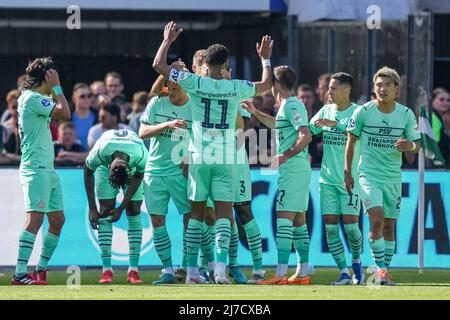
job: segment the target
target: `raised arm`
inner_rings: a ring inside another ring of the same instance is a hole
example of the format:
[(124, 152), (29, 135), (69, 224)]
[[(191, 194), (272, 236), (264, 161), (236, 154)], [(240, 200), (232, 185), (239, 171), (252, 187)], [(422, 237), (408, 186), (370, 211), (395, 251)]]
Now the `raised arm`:
[(177, 27), (175, 22), (171, 21), (165, 26), (164, 31), (164, 38), (156, 54), (155, 58), (153, 62), (153, 68), (166, 79), (169, 78), (170, 67), (167, 63), (167, 55), (169, 48), (183, 30), (183, 29)]
[(47, 83), (52, 89), (52, 98), (56, 101), (56, 105), (52, 112), (51, 117), (57, 120), (71, 120), (71, 114), (69, 106), (60, 86), (60, 81), (59, 76), (56, 70), (51, 69), (46, 71), (45, 79)]
[(263, 67), (262, 78), (260, 82), (254, 82), (256, 89), (256, 95), (261, 94), (271, 89), (272, 85), (272, 71), (270, 62), (270, 58), (272, 53), (273, 41), (270, 36), (266, 35), (261, 39), (261, 44), (257, 43), (256, 48), (258, 54), (261, 59), (262, 67)]

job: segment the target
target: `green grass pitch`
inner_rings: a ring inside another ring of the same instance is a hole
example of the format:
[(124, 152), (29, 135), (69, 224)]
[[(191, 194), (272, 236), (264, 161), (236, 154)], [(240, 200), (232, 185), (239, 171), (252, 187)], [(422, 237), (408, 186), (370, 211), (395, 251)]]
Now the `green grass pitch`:
[[(303, 299), (370, 299), (399, 299), (403, 300), (412, 299), (450, 299), (450, 270), (426, 270), (421, 274), (412, 269), (393, 269), (391, 273), (392, 279), (399, 284), (391, 287), (367, 286), (341, 286), (337, 287), (329, 285), (337, 276), (337, 270), (329, 268), (319, 268), (312, 277), (314, 285), (310, 286), (272, 286), (250, 285), (183, 285), (185, 284), (157, 286), (151, 284), (152, 281), (158, 278), (159, 270), (145, 269), (140, 271), (141, 277), (146, 283), (142, 285), (130, 285), (126, 283), (126, 270), (115, 270), (115, 276), (113, 285), (101, 285), (97, 284), (100, 274), (100, 269), (81, 269), (81, 284), (80, 289), (69, 289), (66, 284), (69, 276), (64, 270), (57, 270), (49, 272), (48, 279), (51, 285), (47, 286), (11, 286), (9, 283), (13, 272), (0, 272), (0, 299), (121, 299), (162, 299), (167, 300), (200, 299), (238, 300), (261, 299), (274, 300)], [(244, 268), (245, 272), (248, 276), (252, 269)], [(268, 270), (269, 274), (274, 270)]]

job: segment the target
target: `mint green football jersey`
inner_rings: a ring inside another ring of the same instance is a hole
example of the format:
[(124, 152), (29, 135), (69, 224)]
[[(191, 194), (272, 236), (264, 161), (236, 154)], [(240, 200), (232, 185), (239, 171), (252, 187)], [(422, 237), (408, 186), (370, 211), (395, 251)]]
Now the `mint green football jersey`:
[(20, 137), (22, 154), (21, 160), (20, 169), (33, 170), (54, 170), (54, 150), (50, 128), (51, 114), (56, 105), (52, 98), (31, 90), (24, 90), (18, 99), (18, 128)]
[(104, 132), (94, 145), (89, 154), (85, 162), (86, 166), (91, 170), (94, 171), (101, 166), (109, 167), (112, 161), (112, 155), (118, 151), (125, 153), (130, 157), (128, 162), (133, 172), (143, 173), (145, 169), (145, 164), (148, 156), (148, 152), (143, 142), (135, 132), (127, 129), (114, 129)]
[[(335, 185), (343, 185), (344, 179), (345, 157), (345, 151), (347, 139), (347, 134), (346, 127), (354, 112), (359, 106), (353, 102), (350, 107), (343, 111), (338, 111), (335, 104), (325, 104), (310, 121), (309, 126), (311, 133), (315, 135), (322, 133), (323, 139), (323, 156), (321, 166), (320, 179), (320, 183)], [(352, 173), (354, 177), (358, 177), (357, 172), (357, 168), (360, 156), (360, 149), (359, 142), (357, 142), (355, 150), (352, 168)], [(315, 121), (322, 118), (338, 122), (337, 127), (325, 127), (319, 128), (314, 125)]]
[[(278, 154), (282, 154), (293, 146), (298, 137), (298, 130), (304, 127), (308, 127), (308, 120), (306, 108), (302, 102), (293, 96), (287, 99), (283, 105), (281, 105), (275, 118), (276, 140)], [(308, 157), (308, 145), (305, 149), (292, 157), (282, 165), (283, 169), (294, 171), (303, 171), (310, 170), (310, 163)]]
[(192, 103), (190, 99), (184, 106), (176, 106), (171, 103), (169, 97), (153, 97), (149, 103), (140, 120), (142, 124), (155, 125), (171, 121), (177, 119), (185, 120), (188, 125), (188, 129), (166, 129), (157, 136), (150, 138), (149, 155), (146, 166), (145, 171), (150, 173), (154, 176), (165, 176), (181, 174), (180, 164), (184, 157), (188, 156), (188, 148), (191, 125), (191, 115)]
[[(189, 145), (189, 150), (195, 155), (201, 154), (203, 159), (209, 158), (232, 164), (236, 158), (236, 152), (235, 133), (237, 113), (240, 105), (240, 100), (254, 96), (256, 92), (255, 86), (251, 81), (235, 80), (225, 80), (227, 79), (216, 80), (209, 77), (202, 77), (192, 73), (171, 69), (170, 73), (169, 80), (178, 84), (188, 93), (192, 101), (192, 138)], [(210, 160), (203, 160), (206, 162)]]
[(394, 109), (391, 113), (387, 114), (380, 112), (377, 105), (377, 101), (373, 100), (358, 108), (354, 113), (348, 124), (347, 131), (359, 137), (361, 145), (361, 156), (359, 164), (359, 174), (369, 180), (386, 183), (401, 183), (401, 177), (402, 152), (396, 149), (395, 143), (398, 139), (403, 138), (412, 141), (420, 140), (420, 135), (415, 115), (412, 110), (396, 102)]

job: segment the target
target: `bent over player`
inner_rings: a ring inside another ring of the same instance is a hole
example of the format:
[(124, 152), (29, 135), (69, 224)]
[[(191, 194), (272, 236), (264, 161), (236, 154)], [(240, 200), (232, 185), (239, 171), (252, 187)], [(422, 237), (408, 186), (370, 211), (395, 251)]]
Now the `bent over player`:
[[(112, 223), (119, 220), (123, 211), (126, 210), (128, 221), (129, 262), (128, 282), (134, 284), (142, 283), (139, 277), (138, 268), (142, 239), (141, 205), (143, 200), (143, 187), (142, 183), (148, 152), (142, 140), (132, 131), (125, 129), (107, 130), (95, 144), (88, 156), (85, 163), (84, 174), (85, 187), (90, 211), (89, 216), (92, 228), (98, 229), (98, 234), (103, 270), (102, 276), (98, 283), (111, 283), (113, 279), (113, 272), (111, 264), (111, 252), (113, 233)], [(120, 205), (116, 208), (116, 198), (120, 189), (124, 190), (124, 197)], [(94, 183), (100, 206), (100, 213), (95, 202), (94, 190)], [(96, 171), (96, 178), (93, 177)]]

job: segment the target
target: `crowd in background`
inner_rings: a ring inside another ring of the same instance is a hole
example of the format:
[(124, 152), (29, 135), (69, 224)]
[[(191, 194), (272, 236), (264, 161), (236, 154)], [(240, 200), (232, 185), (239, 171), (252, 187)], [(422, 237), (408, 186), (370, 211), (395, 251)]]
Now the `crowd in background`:
[[(116, 72), (108, 72), (103, 80), (96, 80), (89, 84), (85, 83), (76, 83), (70, 93), (65, 87), (65, 93), (71, 105), (72, 117), (70, 122), (58, 122), (52, 119), (50, 127), (54, 143), (55, 159), (55, 164), (73, 166), (82, 165), (89, 151), (105, 130), (126, 128), (138, 132), (140, 123), (140, 117), (145, 109), (148, 102), (154, 95), (150, 89), (149, 92), (141, 91), (134, 93), (130, 102), (124, 94), (124, 86), (121, 75)], [(6, 108), (0, 118), (0, 164), (19, 164), (21, 155), (17, 113), (18, 101), (26, 75), (21, 75), (17, 81), (17, 88), (9, 91), (6, 97)], [(433, 132), (447, 166), (450, 164), (450, 94), (446, 88), (436, 88), (433, 93), (429, 117)], [(298, 86), (295, 95), (304, 103), (310, 120), (317, 113), (324, 104), (329, 103), (328, 86), (331, 74), (324, 74), (318, 77), (317, 84), (313, 85), (303, 83)], [(249, 155), (257, 155), (261, 154), (273, 156), (275, 152), (275, 137), (270, 130), (253, 116), (248, 126), (257, 132), (258, 141), (257, 145), (247, 145), (247, 148), (257, 148)], [(275, 116), (278, 108), (273, 96), (269, 90), (264, 95), (253, 98), (253, 102), (260, 111)], [(309, 148), (310, 160), (313, 166), (320, 166), (322, 158), (322, 140), (320, 136), (314, 136)], [(405, 152), (404, 157), (404, 166), (415, 166), (418, 162), (415, 154)], [(249, 163), (261, 163), (256, 159), (251, 159)]]

